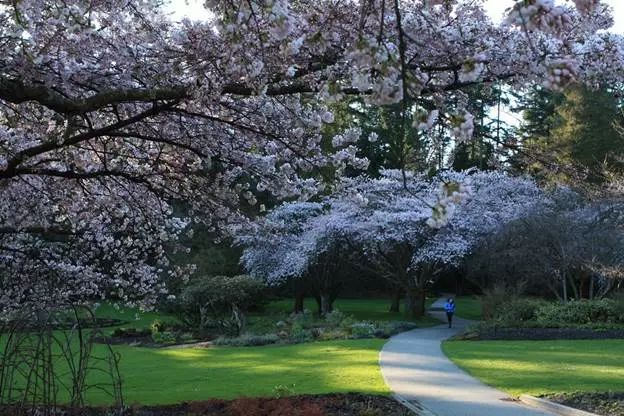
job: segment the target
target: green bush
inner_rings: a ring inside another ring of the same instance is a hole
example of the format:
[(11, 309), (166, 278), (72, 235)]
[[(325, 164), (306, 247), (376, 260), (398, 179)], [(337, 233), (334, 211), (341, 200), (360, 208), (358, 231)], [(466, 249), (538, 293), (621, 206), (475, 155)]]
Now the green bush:
[(164, 331), (162, 332), (156, 332), (152, 333), (152, 340), (157, 343), (164, 344), (173, 344), (177, 341), (176, 337), (174, 333), (169, 331)]
[(150, 330), (152, 334), (160, 332), (162, 332), (165, 330), (166, 324), (160, 320), (159, 319), (155, 319), (150, 325)]
[(624, 292), (616, 292), (611, 295), (610, 299), (614, 302), (614, 306), (617, 314), (619, 318), (618, 317), (618, 321), (623, 322), (624, 322)]
[(308, 327), (314, 324), (315, 319), (313, 313), (306, 309), (303, 313), (299, 313), (291, 315), (290, 321), (293, 326), (297, 325), (302, 327)]
[(498, 310), (495, 311), (492, 319), (501, 323), (508, 325), (536, 320), (538, 311), (542, 308), (550, 305), (547, 301), (539, 299), (525, 298), (515, 298), (515, 297), (508, 300), (509, 301), (498, 305)]
[(356, 339), (363, 338), (372, 338), (375, 334), (376, 328), (374, 324), (365, 322), (362, 322), (351, 325), (351, 336)]
[(504, 288), (498, 286), (484, 292), (482, 299), (482, 313), (483, 319), (488, 320), (496, 319), (500, 312), (510, 299), (510, 293)]
[(147, 329), (138, 329), (135, 327), (120, 327), (114, 329), (111, 334), (114, 337), (138, 337), (149, 336), (151, 333), (151, 331)]
[(346, 339), (349, 337), (349, 333), (347, 330), (343, 329), (330, 329), (321, 332), (318, 337), (318, 340), (324, 340), (322, 341), (329, 340)]
[(375, 331), (374, 336), (381, 338), (387, 338), (396, 334), (414, 329), (418, 327), (415, 323), (406, 321), (389, 321), (391, 322), (379, 323), (379, 328)]
[(180, 342), (187, 343), (191, 342), (195, 340), (195, 336), (191, 333), (182, 333), (179, 337)]
[(250, 309), (258, 306), (263, 300), (264, 285), (260, 280), (244, 275), (231, 277), (223, 276), (204, 277), (193, 279), (178, 297), (174, 307), (176, 313), (183, 322), (198, 329), (203, 334), (209, 329), (214, 329), (218, 332), (236, 336), (240, 334), (245, 325), (245, 318), (244, 313)]
[(300, 343), (312, 341), (314, 337), (312, 330), (304, 329), (302, 326), (298, 325), (297, 326), (293, 325), (289, 337), (292, 342), (296, 343)]
[(545, 326), (550, 326), (557, 327), (578, 324), (609, 323), (624, 323), (619, 308), (618, 302), (611, 299), (602, 299), (600, 300), (584, 300), (561, 303), (550, 304), (542, 307), (537, 311), (536, 316), (537, 322)]
[(342, 325), (343, 321), (344, 321), (349, 317), (342, 312), (336, 309), (326, 315), (325, 318), (326, 323), (333, 327), (337, 327)]
[(280, 399), (278, 398), (293, 396), (295, 393), (295, 384), (290, 385), (292, 386), (280, 385), (276, 385), (273, 389), (273, 393), (275, 398)]
[(260, 346), (265, 345), (274, 344), (280, 341), (280, 337), (275, 334), (258, 335), (248, 334), (244, 334), (237, 337), (220, 337), (213, 341), (213, 344), (219, 346)]

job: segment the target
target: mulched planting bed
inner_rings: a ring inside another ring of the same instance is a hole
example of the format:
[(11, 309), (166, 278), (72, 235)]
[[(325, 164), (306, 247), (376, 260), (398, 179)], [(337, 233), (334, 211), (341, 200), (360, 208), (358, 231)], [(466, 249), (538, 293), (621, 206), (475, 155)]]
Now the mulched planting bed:
[[(211, 400), (185, 403), (174, 405), (152, 406), (131, 406), (122, 416), (413, 416), (413, 413), (388, 396), (381, 396), (350, 393), (348, 394), (306, 395), (277, 398), (242, 398), (234, 400)], [(103, 416), (112, 414), (109, 409), (93, 408), (78, 410), (63, 409), (63, 416)], [(0, 408), (1, 415), (23, 416), (8, 408)]]
[(606, 416), (624, 416), (624, 392), (608, 392), (604, 393), (570, 393), (549, 395), (543, 397), (554, 402), (574, 408)]
[(461, 339), (484, 340), (570, 340), (593, 339), (624, 339), (624, 328), (620, 329), (606, 329), (602, 330), (587, 328), (499, 328), (483, 329), (478, 332), (466, 334), (464, 337), (460, 336)]
[(194, 341), (188, 342), (166, 343), (157, 343), (152, 340), (151, 336), (126, 336), (122, 337), (95, 337), (93, 341), (100, 344), (113, 345), (126, 345), (135, 347), (150, 348), (187, 348), (196, 346), (199, 347), (208, 347), (213, 344), (209, 341)]

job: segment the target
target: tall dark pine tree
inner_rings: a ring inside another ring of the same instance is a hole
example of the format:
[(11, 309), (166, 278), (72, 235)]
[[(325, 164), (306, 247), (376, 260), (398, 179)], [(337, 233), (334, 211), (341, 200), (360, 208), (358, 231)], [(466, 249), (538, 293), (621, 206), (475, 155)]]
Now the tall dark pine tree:
[(465, 91), (468, 95), (468, 104), (467, 108), (474, 117), (474, 131), (473, 136), (469, 141), (457, 144), (453, 152), (452, 167), (456, 170), (463, 170), (473, 167), (485, 170), (494, 168), (493, 162), (497, 157), (497, 150), (507, 137), (507, 125), (500, 118), (500, 112), (495, 110), (508, 104), (508, 100), (499, 86), (481, 86)]
[(525, 97), (519, 109), (523, 111), (523, 123), (520, 128), (522, 138), (522, 151), (515, 159), (516, 167), (532, 174), (543, 181), (576, 184), (586, 183), (599, 184), (605, 180), (604, 171), (621, 171), (623, 166), (622, 161), (624, 154), (624, 140), (620, 132), (623, 122), (620, 99), (615, 89), (602, 86), (597, 89), (591, 89), (584, 86), (576, 85), (570, 87), (561, 95), (537, 89)]

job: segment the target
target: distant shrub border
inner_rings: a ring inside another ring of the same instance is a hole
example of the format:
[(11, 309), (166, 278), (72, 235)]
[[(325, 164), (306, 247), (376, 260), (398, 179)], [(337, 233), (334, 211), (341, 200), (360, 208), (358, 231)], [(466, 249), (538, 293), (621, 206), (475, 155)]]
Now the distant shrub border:
[(583, 300), (564, 303), (547, 302), (543, 300), (524, 298), (510, 298), (506, 302), (496, 303), (496, 307), (492, 309), (489, 319), (474, 326), (465, 334), (459, 337), (463, 339), (490, 340), (548, 340), (565, 339), (569, 340), (580, 339), (624, 339), (624, 302), (620, 299)]
[(402, 332), (417, 328), (416, 324), (406, 321), (372, 322), (367, 321), (351, 323), (351, 318), (346, 318), (341, 321), (333, 322), (327, 327), (318, 327), (306, 328), (300, 323), (293, 325), (289, 332), (281, 331), (277, 334), (256, 335), (252, 334), (243, 334), (237, 337), (218, 337), (212, 344), (219, 346), (256, 346), (274, 344), (293, 344), (316, 341), (323, 341), (340, 339), (387, 338)]
[(529, 327), (519, 328), (498, 328), (490, 326), (483, 326), (475, 331), (471, 331), (459, 337), (462, 339), (477, 340), (581, 340), (604, 339), (624, 339), (624, 328), (616, 329), (574, 328), (533, 328)]

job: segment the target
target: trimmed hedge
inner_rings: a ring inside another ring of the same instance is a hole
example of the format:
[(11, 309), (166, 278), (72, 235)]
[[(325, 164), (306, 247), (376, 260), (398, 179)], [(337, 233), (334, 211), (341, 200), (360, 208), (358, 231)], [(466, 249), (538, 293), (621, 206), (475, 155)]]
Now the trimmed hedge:
[(536, 321), (546, 326), (552, 325), (561, 326), (569, 323), (580, 324), (607, 323), (624, 323), (624, 317), (616, 301), (611, 299), (603, 299), (599, 300), (584, 300), (546, 305), (537, 310), (536, 315)]
[(613, 299), (585, 300), (571, 301), (566, 303), (556, 302), (547, 302), (543, 300), (526, 298), (511, 298), (503, 303), (497, 303), (496, 309), (486, 322), (486, 326), (509, 327), (571, 328), (616, 327), (624, 324), (624, 301)]

